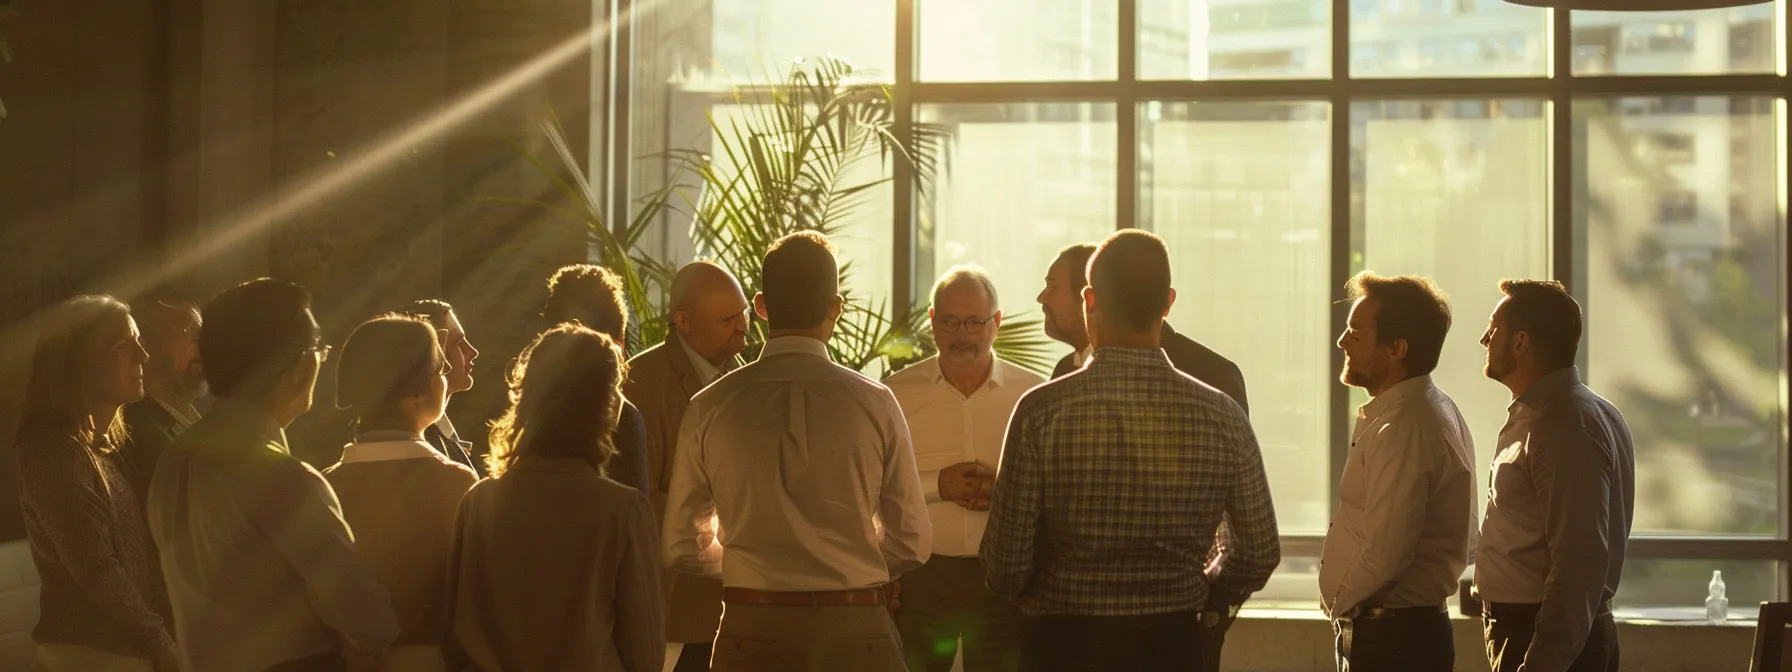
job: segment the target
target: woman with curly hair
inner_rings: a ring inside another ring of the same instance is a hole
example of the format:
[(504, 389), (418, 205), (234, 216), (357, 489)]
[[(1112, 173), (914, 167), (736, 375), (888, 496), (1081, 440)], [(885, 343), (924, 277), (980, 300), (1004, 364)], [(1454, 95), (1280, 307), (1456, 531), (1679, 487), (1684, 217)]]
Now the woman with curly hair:
[(621, 349), (610, 337), (570, 322), (549, 330), (523, 351), (509, 377), (510, 406), (491, 429), (488, 465), (493, 476), (477, 485), (462, 499), (456, 544), (452, 610), (454, 663), (479, 670), (616, 670), (654, 672), (661, 669), (664, 649), (657, 522), (645, 494), (604, 476), (603, 467), (616, 453), (610, 437), (619, 419), (626, 366)]

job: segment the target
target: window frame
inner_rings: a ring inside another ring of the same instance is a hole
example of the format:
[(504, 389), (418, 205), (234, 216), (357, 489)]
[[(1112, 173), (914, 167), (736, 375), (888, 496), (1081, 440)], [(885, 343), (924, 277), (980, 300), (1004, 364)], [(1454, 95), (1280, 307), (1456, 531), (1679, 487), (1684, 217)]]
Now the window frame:
[[(1088, 81), (917, 82), (919, 0), (895, 0), (895, 52), (892, 93), (897, 134), (913, 127), (919, 105), (1072, 102), (1112, 103), (1116, 112), (1115, 229), (1151, 225), (1140, 218), (1139, 109), (1144, 102), (1297, 100), (1330, 103), (1330, 235), (1331, 333), (1342, 332), (1349, 313), (1343, 290), (1351, 269), (1352, 224), (1350, 151), (1352, 102), (1377, 99), (1530, 98), (1547, 102), (1550, 277), (1565, 280), (1586, 305), (1585, 233), (1577, 227), (1573, 145), (1575, 99), (1720, 95), (1750, 95), (1774, 97), (1778, 127), (1778, 211), (1783, 221), (1788, 217), (1788, 156), (1792, 154), (1792, 131), (1787, 100), (1792, 97), (1787, 51), (1792, 42), (1792, 0), (1780, 0), (1775, 7), (1774, 73), (1656, 75), (1574, 74), (1573, 12), (1563, 9), (1548, 10), (1546, 71), (1542, 76), (1353, 78), (1351, 74), (1351, 18), (1373, 6), (1378, 16), (1401, 11), (1382, 1), (1330, 0), (1330, 77), (1320, 78), (1195, 80), (1143, 80), (1138, 78), (1138, 0), (1115, 0), (1118, 32), (1117, 79)], [(605, 24), (620, 16), (595, 58), (609, 79), (594, 119), (594, 170), (607, 176), (605, 199), (618, 227), (628, 222), (630, 171), (635, 164), (628, 153), (629, 95), (633, 73), (633, 0), (600, 1)], [(1679, 560), (1759, 560), (1776, 562), (1777, 600), (1792, 596), (1789, 573), (1792, 497), (1786, 429), (1781, 427), (1779, 533), (1772, 538), (1705, 535), (1633, 536), (1628, 547), (1629, 558)], [(916, 183), (911, 167), (893, 161), (893, 269), (890, 299), (899, 316), (925, 302), (929, 250), (918, 249)], [(1341, 477), (1354, 416), (1348, 387), (1332, 385), (1329, 400), (1329, 475), (1334, 485)], [(1323, 535), (1283, 535), (1285, 557), (1320, 556)], [(1792, 282), (1782, 278), (1783, 310), (1792, 313)], [(1342, 352), (1332, 348), (1331, 370), (1342, 367)], [(1782, 410), (1792, 396), (1791, 383), (1781, 389)], [(1333, 486), (1329, 495), (1335, 511), (1339, 494)], [(1586, 368), (1588, 353), (1583, 347), (1579, 364)]]

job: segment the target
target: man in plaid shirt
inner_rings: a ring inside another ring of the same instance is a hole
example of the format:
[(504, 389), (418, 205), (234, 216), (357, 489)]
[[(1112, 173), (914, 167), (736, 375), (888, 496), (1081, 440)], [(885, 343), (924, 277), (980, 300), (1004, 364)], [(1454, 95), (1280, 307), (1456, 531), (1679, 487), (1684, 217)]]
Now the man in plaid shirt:
[[(980, 554), (991, 587), (1033, 617), (1022, 666), (1029, 670), (1187, 669), (1197, 659), (1200, 609), (1209, 599), (1235, 603), (1263, 586), (1280, 560), (1278, 532), (1259, 448), (1243, 410), (1225, 394), (1173, 368), (1159, 345), (1162, 322), (1174, 299), (1166, 250), (1159, 237), (1128, 229), (1109, 236), (1090, 261), (1084, 305), (1094, 352), (1092, 362), (1080, 371), (1033, 389), (1020, 401), (1011, 420)], [(1223, 514), (1230, 519), (1231, 545), (1222, 562), (1204, 566)]]

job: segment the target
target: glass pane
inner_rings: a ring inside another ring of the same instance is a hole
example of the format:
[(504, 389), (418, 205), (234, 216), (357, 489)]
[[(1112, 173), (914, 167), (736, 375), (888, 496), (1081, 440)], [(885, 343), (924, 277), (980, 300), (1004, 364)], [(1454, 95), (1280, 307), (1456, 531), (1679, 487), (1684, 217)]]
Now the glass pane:
[[(1037, 319), (1042, 316), (1033, 300), (1043, 288), (1046, 272), (1061, 247), (1078, 242), (1098, 242), (1115, 229), (1116, 128), (1113, 104), (1077, 103), (921, 106), (919, 121), (946, 126), (955, 136), (946, 165), (932, 191), (931, 204), (922, 203), (919, 260), (916, 276), (917, 294), (923, 296), (939, 272), (959, 263), (977, 263), (990, 272), (1009, 318)], [(1070, 348), (1059, 346), (1052, 356), (1061, 358)]]
[(1543, 76), (1548, 48), (1545, 30), (1547, 10), (1510, 4), (1504, 0), (1351, 0), (1351, 75), (1360, 77)]
[(1722, 571), (1728, 602), (1728, 619), (1733, 620), (1752, 620), (1757, 616), (1760, 602), (1774, 600), (1778, 591), (1776, 562), (1768, 561), (1730, 560), (1670, 560), (1627, 558), (1614, 606), (1620, 617), (1702, 621), (1706, 618), (1705, 605), (1714, 571)]
[[(708, 116), (714, 105), (735, 101), (730, 88), (735, 84), (781, 82), (795, 59), (831, 55), (847, 60), (870, 77), (889, 79), (893, 73), (895, 4), (893, 0), (666, 0), (653, 10), (635, 13), (636, 49), (631, 80), (629, 155), (637, 160), (630, 165), (630, 199), (635, 203), (677, 177), (669, 153), (678, 150), (710, 151), (713, 132)], [(661, 259), (687, 261), (695, 251), (686, 230), (688, 220), (669, 215), (645, 236), (643, 248)], [(886, 217), (875, 227), (887, 241), (889, 225), (886, 204), (858, 213), (863, 221)], [(857, 255), (860, 265), (890, 264), (885, 255)], [(859, 275), (868, 284), (875, 273), (867, 267)], [(889, 189), (883, 189), (876, 198), (888, 202)], [(691, 187), (695, 181), (686, 176), (683, 183)], [(684, 204), (676, 196), (673, 205)]]
[(1138, 0), (1137, 59), (1139, 79), (1325, 78), (1330, 76), (1330, 3), (1326, 0)]
[(1321, 534), (1326, 528), (1330, 505), (1328, 429), (1329, 307), (1329, 105), (1325, 103), (1151, 103), (1140, 109), (1141, 221), (1164, 238), (1172, 254), (1173, 280), (1180, 293), (1169, 320), (1181, 332), (1235, 361), (1245, 376), (1253, 420), (1276, 501), (1279, 525), (1284, 534)]
[(920, 0), (919, 5), (919, 81), (1011, 81), (1114, 80), (1117, 76), (1117, 8), (1114, 0), (1094, 0), (1039, 2), (1031, 0)]
[(1583, 100), (1576, 103), (1576, 180), (1584, 208), (1577, 223), (1586, 240), (1586, 275), (1579, 295), (1588, 314), (1587, 353), (1589, 384), (1624, 412), (1635, 439), (1637, 480), (1635, 532), (1779, 534), (1785, 466), (1784, 426), (1786, 228), (1778, 207), (1778, 132), (1773, 99), (1762, 97), (1676, 97)]
[[(1353, 271), (1367, 269), (1384, 275), (1415, 274), (1431, 276), (1450, 297), (1454, 321), (1433, 379), (1454, 400), (1472, 433), (1478, 467), (1477, 481), (1483, 484), (1511, 398), (1508, 390), (1482, 374), (1486, 354), (1479, 342), (1488, 316), (1502, 295), (1497, 283), (1504, 278), (1547, 277), (1549, 232), (1545, 102), (1532, 100), (1464, 100), (1460, 101), (1386, 101), (1357, 103), (1351, 108)], [(1352, 389), (1355, 404), (1368, 402), (1361, 389)]]
[(1575, 75), (1638, 74), (1704, 74), (1773, 72), (1776, 36), (1775, 5), (1768, 3), (1733, 8), (1666, 12), (1618, 12), (1576, 11), (1572, 18), (1573, 68)]
[[(693, 9), (710, 8), (707, 57), (677, 61), (682, 68), (713, 69), (713, 75), (728, 81), (780, 81), (794, 59), (821, 56), (837, 56), (851, 61), (856, 67), (879, 71), (893, 81), (895, 8), (893, 0), (855, 0), (847, 3), (834, 0), (712, 0), (702, 3), (680, 0), (673, 4), (688, 4)], [(668, 13), (670, 9), (638, 13), (638, 18)], [(701, 48), (693, 56), (703, 56)]]

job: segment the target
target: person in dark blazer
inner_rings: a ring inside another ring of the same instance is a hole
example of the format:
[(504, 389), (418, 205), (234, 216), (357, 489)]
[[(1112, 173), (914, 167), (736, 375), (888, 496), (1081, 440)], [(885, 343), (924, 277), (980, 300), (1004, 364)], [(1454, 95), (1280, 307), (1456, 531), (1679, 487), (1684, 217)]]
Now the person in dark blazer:
[(118, 449), (120, 464), (143, 503), (147, 501), (149, 482), (160, 456), (175, 437), (200, 418), (196, 402), (206, 391), (203, 367), (199, 356), (198, 341), (202, 323), (198, 307), (183, 297), (169, 293), (157, 292), (136, 301), (131, 310), (139, 321), (142, 344), (150, 357), (144, 368), (145, 395), (140, 399), (125, 405), (122, 411), (129, 436)]
[[(1097, 247), (1090, 244), (1077, 244), (1063, 248), (1048, 270), (1045, 287), (1037, 298), (1045, 317), (1043, 325), (1048, 336), (1073, 347), (1073, 352), (1059, 361), (1051, 378), (1057, 379), (1081, 369), (1088, 359), (1089, 342), (1082, 309), (1082, 293), (1087, 284), (1087, 264)], [(1224, 356), (1175, 330), (1166, 320), (1161, 327), (1161, 346), (1174, 368), (1220, 391), (1232, 399), (1249, 416), (1249, 407), (1244, 378), (1238, 366)], [(1220, 656), (1226, 633), (1239, 611), (1242, 602), (1229, 604), (1210, 603), (1204, 608), (1201, 623), (1204, 629), (1199, 642), (1201, 653), (1198, 672), (1217, 672), (1220, 668)], [(1223, 558), (1230, 540), (1229, 526), (1222, 520), (1208, 562)]]
[[(559, 268), (547, 282), (549, 296), (541, 313), (551, 326), (574, 321), (609, 337), (617, 344), (626, 344), (629, 315), (621, 278), (611, 270), (591, 264), (575, 264)], [(611, 437), (616, 453), (604, 467), (605, 475), (618, 482), (635, 488), (646, 494), (651, 494), (647, 461), (646, 428), (641, 411), (624, 397), (618, 423)]]
[[(631, 359), (624, 394), (637, 402), (646, 424), (646, 440), (651, 500), (657, 516), (664, 517), (679, 429), (691, 398), (709, 384), (740, 366), (749, 325), (747, 300), (736, 279), (719, 266), (699, 260), (680, 269), (672, 282), (670, 328), (667, 340)], [(710, 577), (665, 572), (667, 657), (676, 659), (675, 672), (707, 671), (712, 647), (722, 613), (722, 583)]]
[[(470, 390), (474, 383), (472, 372), (479, 352), (473, 345), (452, 306), (443, 300), (423, 299), (411, 303), (398, 312), (425, 318), (435, 327), (444, 356), (449, 366), (447, 377), (447, 392), (449, 396)], [(482, 478), (490, 474), (472, 442), (462, 440), (449, 416), (445, 413), (422, 433), (426, 441), (451, 460), (470, 468)]]

